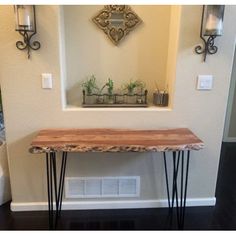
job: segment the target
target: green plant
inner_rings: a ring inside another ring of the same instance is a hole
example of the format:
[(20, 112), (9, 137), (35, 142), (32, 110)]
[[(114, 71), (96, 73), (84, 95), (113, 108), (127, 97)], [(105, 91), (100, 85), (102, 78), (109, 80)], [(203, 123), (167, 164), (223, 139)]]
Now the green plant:
[(86, 78), (88, 79), (84, 82), (82, 84), (83, 89), (86, 91), (87, 95), (91, 95), (94, 91), (98, 90), (97, 84), (96, 83), (96, 79), (94, 75), (91, 75), (90, 78)]
[(106, 86), (107, 88), (108, 94), (111, 95), (112, 95), (114, 86), (114, 84), (113, 79), (112, 81), (109, 77), (107, 84), (106, 82), (105, 84), (102, 88), (101, 91), (102, 93), (102, 91)]
[(129, 94), (133, 94), (135, 89), (138, 90), (136, 89), (141, 89), (141, 90), (146, 87), (145, 86), (144, 82), (143, 82), (139, 80), (134, 81), (130, 80), (130, 82), (126, 84), (125, 83), (124, 89), (128, 89), (127, 90)]

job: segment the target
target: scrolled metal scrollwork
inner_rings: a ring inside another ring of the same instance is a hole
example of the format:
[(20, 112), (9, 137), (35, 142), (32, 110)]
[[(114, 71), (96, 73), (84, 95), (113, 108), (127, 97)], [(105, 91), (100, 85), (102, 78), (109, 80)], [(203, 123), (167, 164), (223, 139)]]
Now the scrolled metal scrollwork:
[(17, 41), (16, 43), (16, 47), (20, 50), (22, 50), (26, 49), (27, 45), (23, 42), (21, 41)]
[(29, 47), (33, 50), (38, 50), (41, 46), (40, 42), (38, 41), (33, 41), (32, 44), (29, 45)]
[(29, 33), (26, 31), (19, 31), (19, 32), (23, 37), (23, 41), (17, 41), (16, 43), (16, 47), (20, 50), (24, 50), (26, 49), (27, 50), (28, 60), (30, 57), (30, 49), (34, 50), (38, 50), (41, 46), (40, 42), (39, 41), (35, 41), (31, 42), (31, 38), (37, 33), (35, 32), (33, 32), (30, 36)]
[(115, 45), (118, 45), (121, 40), (131, 31), (139, 24), (143, 21), (139, 18), (139, 17), (129, 6), (125, 5), (106, 5), (96, 16), (92, 18), (93, 22), (101, 29), (103, 30), (103, 31)]
[(104, 6), (107, 7), (109, 9), (113, 10), (111, 11), (119, 12), (123, 12), (125, 10), (126, 6), (124, 5), (110, 5), (108, 6)]
[(203, 40), (204, 44), (203, 46), (199, 45), (198, 44), (195, 48), (195, 52), (198, 54), (204, 54), (204, 63), (206, 59), (206, 55), (209, 54), (215, 54), (218, 50), (217, 46), (214, 45), (214, 38), (215, 40), (216, 36), (209, 36), (207, 40), (203, 37), (200, 38)]
[(214, 39), (217, 37), (215, 36), (210, 36), (207, 41), (207, 52), (210, 54), (215, 54), (216, 53), (218, 49), (214, 44)]

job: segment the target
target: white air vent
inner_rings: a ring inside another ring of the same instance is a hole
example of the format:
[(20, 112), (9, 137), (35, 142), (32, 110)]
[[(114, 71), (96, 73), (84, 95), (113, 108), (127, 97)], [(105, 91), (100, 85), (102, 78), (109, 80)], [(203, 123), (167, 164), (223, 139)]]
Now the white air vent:
[(121, 176), (117, 177), (65, 177), (65, 198), (95, 198), (116, 197), (138, 197), (140, 194), (140, 176)]

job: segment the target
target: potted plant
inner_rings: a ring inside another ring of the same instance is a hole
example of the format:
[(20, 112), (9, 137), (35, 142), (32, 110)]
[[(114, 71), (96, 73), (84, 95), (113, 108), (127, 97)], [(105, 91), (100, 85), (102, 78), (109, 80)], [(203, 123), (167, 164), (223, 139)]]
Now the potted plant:
[(124, 88), (127, 92), (127, 103), (142, 103), (142, 96), (143, 90), (145, 87), (145, 83), (139, 80), (135, 80), (135, 81), (130, 80), (130, 82), (124, 85)]
[(94, 97), (92, 95), (98, 91), (98, 87), (96, 83), (96, 79), (94, 75), (91, 75), (87, 80), (82, 83), (83, 92), (85, 95), (85, 99), (84, 103), (86, 103), (90, 104), (94, 103)]
[[(136, 92), (142, 92), (143, 88), (145, 88), (145, 86), (144, 82), (140, 81), (141, 80), (137, 80), (133, 81), (131, 79), (129, 83), (125, 84), (124, 89), (126, 89), (129, 95), (133, 95), (135, 91)], [(138, 91), (139, 88), (142, 91)]]
[(86, 81), (82, 83), (82, 86), (86, 93), (86, 95), (93, 95), (91, 94), (98, 90), (98, 87), (96, 83), (96, 79), (94, 75), (91, 75), (89, 79), (88, 77)]
[(102, 90), (106, 87), (107, 87), (108, 97), (108, 101), (106, 102), (110, 103), (114, 103), (114, 98), (113, 94), (114, 84), (113, 79), (112, 81), (109, 77), (108, 80), (109, 81), (105, 83), (101, 90), (102, 93)]

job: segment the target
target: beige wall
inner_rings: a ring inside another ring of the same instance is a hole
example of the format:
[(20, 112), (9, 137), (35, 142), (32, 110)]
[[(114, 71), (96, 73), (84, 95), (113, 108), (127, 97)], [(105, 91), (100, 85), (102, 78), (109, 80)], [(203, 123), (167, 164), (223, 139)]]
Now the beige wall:
[(234, 97), (232, 107), (232, 111), (230, 121), (229, 132), (228, 136), (229, 134), (229, 137), (231, 137), (235, 138), (236, 136), (236, 121), (235, 123), (236, 117), (236, 103), (235, 105), (236, 101), (235, 103), (236, 98), (236, 94), (234, 92)]
[(155, 88), (155, 82), (159, 87), (159, 89), (165, 89), (166, 85), (167, 62), (169, 38), (169, 33), (171, 6), (160, 5), (154, 6), (132, 6), (132, 9), (136, 12), (143, 22), (133, 31), (117, 46), (114, 45), (101, 29), (100, 29), (92, 22), (92, 18), (101, 10), (103, 6), (64, 6), (65, 43), (67, 78), (66, 84), (67, 94), (67, 104), (81, 106), (82, 100), (81, 84), (87, 77), (93, 74), (97, 77), (97, 81), (101, 88), (108, 78), (114, 79), (115, 89), (119, 89), (121, 85), (132, 79), (134, 80), (138, 79), (144, 81), (149, 92), (150, 98)]
[(234, 54), (234, 59), (232, 72), (231, 77), (231, 82), (230, 86), (228, 102), (227, 107), (227, 112), (225, 122), (224, 137), (224, 141), (227, 142), (233, 141), (234, 143), (236, 140), (236, 54)]
[[(219, 50), (217, 54), (207, 57), (206, 63), (202, 62), (201, 56), (194, 53), (194, 46), (200, 42), (199, 35), (201, 12), (201, 6), (182, 6), (179, 47), (177, 58), (177, 64), (173, 110), (167, 111), (136, 109), (123, 110), (105, 109), (101, 111), (93, 110), (62, 110), (61, 97), (61, 82), (59, 56), (59, 41), (58, 34), (59, 8), (55, 6), (37, 6), (38, 32), (36, 38), (42, 43), (42, 48), (38, 51), (32, 53), (32, 59), (27, 61), (25, 53), (15, 49), (15, 43), (20, 37), (14, 30), (14, 19), (12, 6), (0, 6), (0, 74), (5, 118), (12, 192), (14, 203), (46, 201), (46, 187), (45, 160), (38, 155), (32, 155), (28, 153), (28, 148), (33, 137), (39, 129), (51, 127), (99, 127), (132, 128), (144, 129), (148, 128), (189, 127), (205, 142), (206, 146), (204, 150), (193, 153), (190, 165), (190, 175), (188, 193), (188, 197), (195, 198), (212, 198), (214, 195), (226, 107), (236, 30), (231, 23), (236, 21), (236, 6), (226, 7), (224, 25), (224, 36), (216, 40)], [(132, 175), (141, 175), (141, 199), (165, 198), (163, 163), (161, 158), (157, 158), (152, 154), (133, 154), (84, 154), (79, 157), (75, 155), (69, 158), (67, 176)], [(212, 74), (214, 78), (214, 87), (212, 91), (203, 92), (195, 90), (197, 74)], [(52, 72), (54, 79), (54, 86), (52, 90), (41, 90), (40, 77), (41, 72)]]

